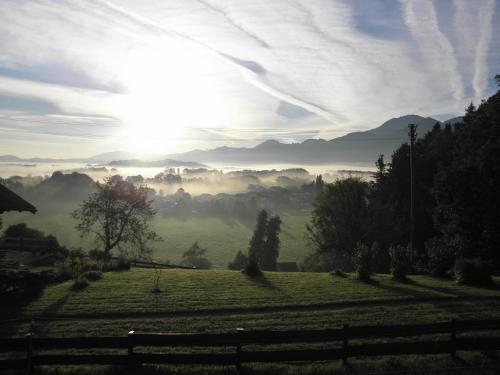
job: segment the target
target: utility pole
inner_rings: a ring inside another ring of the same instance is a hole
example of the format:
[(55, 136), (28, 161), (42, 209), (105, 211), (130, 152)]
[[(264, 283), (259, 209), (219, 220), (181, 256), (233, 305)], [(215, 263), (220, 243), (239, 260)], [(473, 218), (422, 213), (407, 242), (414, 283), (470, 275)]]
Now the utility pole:
[(413, 124), (409, 124), (408, 127), (409, 129), (408, 134), (410, 138), (410, 240), (409, 245), (410, 249), (410, 253), (413, 254), (414, 238), (414, 189), (414, 155), (413, 157), (414, 151), (414, 143), (416, 139), (417, 133), (416, 134), (417, 125)]

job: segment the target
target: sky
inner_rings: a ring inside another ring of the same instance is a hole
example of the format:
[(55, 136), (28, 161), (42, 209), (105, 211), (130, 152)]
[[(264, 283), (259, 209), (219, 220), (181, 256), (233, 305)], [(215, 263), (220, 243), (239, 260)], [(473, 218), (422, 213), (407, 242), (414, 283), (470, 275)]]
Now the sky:
[(205, 149), (222, 146), (249, 147), (268, 139), (284, 142), (299, 142), (311, 138), (330, 139), (350, 132), (370, 129), (393, 117), (415, 114), (444, 120), (461, 114), (471, 101), (478, 103), (496, 91), (494, 76), (500, 73), (500, 0), (405, 0), (149, 0), (56, 0), (48, 1), (0, 0), (0, 154), (11, 154), (23, 157), (83, 157), (118, 150), (147, 155), (162, 155), (199, 148)]

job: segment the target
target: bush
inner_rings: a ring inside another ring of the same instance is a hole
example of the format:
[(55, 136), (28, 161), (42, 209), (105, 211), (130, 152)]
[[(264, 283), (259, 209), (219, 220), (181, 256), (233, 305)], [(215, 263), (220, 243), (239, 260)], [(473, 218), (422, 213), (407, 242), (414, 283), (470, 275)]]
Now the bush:
[(343, 271), (339, 269), (336, 269), (332, 271), (331, 270), (330, 275), (335, 276), (343, 277), (347, 277), (347, 274), (343, 272)]
[(81, 290), (85, 288), (90, 284), (88, 279), (86, 277), (80, 276), (79, 278), (75, 280), (74, 284), (72, 286), (72, 290), (79, 291), (77, 290)]
[(369, 248), (362, 242), (360, 240), (356, 245), (353, 255), (353, 263), (355, 271), (357, 272), (357, 276), (359, 280), (365, 281), (369, 280), (372, 273), (372, 255)]
[(243, 270), (246, 266), (248, 262), (248, 258), (246, 254), (244, 254), (240, 249), (231, 263), (228, 264), (228, 269), (233, 270)]
[(84, 278), (85, 278), (89, 281), (95, 281), (99, 280), (103, 278), (103, 273), (99, 271), (92, 270), (90, 271), (85, 272), (80, 276)]
[(262, 273), (255, 259), (250, 259), (248, 263), (242, 272), (251, 277), (260, 276)]
[(334, 263), (335, 264), (332, 253), (320, 253), (316, 252), (306, 256), (301, 264), (301, 271), (306, 272), (329, 272), (335, 269)]
[(436, 239), (431, 239), (426, 243), (426, 247), (428, 256), (428, 269), (430, 273), (434, 276), (446, 276), (453, 267), (455, 260), (455, 252), (452, 247), (445, 244), (442, 240)]
[(103, 268), (104, 271), (115, 271), (130, 270), (131, 266), (131, 260), (127, 258), (123, 257), (119, 257), (118, 259), (106, 262)]
[(456, 261), (454, 269), (456, 282), (459, 283), (469, 284), (484, 285), (491, 284), (492, 280), (491, 276), (492, 274), (492, 267), (490, 263), (484, 260), (477, 258), (461, 258)]
[(395, 247), (391, 246), (389, 250), (390, 262), (391, 273), (395, 279), (401, 281), (405, 280), (407, 275), (411, 269), (409, 253), (408, 249), (402, 246), (397, 246)]
[(373, 273), (389, 273), (390, 269), (390, 259), (389, 254), (387, 248), (381, 248), (378, 243), (379, 242), (374, 242), (370, 249), (372, 255), (373, 263)]
[(42, 291), (46, 284), (42, 276), (38, 273), (32, 272), (25, 269), (0, 269), (0, 301), (9, 301), (13, 299), (21, 299), (30, 298), (38, 295)]

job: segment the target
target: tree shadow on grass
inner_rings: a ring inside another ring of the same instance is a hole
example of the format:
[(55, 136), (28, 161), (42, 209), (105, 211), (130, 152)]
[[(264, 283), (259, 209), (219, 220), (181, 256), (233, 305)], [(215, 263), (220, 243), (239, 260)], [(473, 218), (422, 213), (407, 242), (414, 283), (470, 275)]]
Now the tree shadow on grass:
[(263, 273), (256, 275), (250, 275), (246, 273), (244, 273), (244, 274), (247, 279), (248, 280), (257, 285), (260, 287), (272, 290), (277, 290), (278, 288), (273, 284), (269, 281)]

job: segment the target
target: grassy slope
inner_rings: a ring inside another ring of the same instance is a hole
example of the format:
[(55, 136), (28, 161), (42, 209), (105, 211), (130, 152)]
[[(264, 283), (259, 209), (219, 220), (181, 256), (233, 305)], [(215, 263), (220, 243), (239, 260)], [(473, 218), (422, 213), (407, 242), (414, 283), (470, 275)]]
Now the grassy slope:
[(27, 306), (25, 313), (29, 315), (50, 314), (94, 314), (115, 312), (120, 313), (215, 309), (226, 308), (320, 304), (392, 298), (477, 296), (500, 296), (500, 290), (458, 285), (451, 281), (422, 276), (413, 276), (410, 283), (401, 284), (394, 281), (387, 275), (376, 275), (374, 283), (368, 284), (360, 282), (349, 277), (342, 277), (321, 273), (265, 273), (264, 278), (256, 281), (237, 271), (197, 270), (163, 270), (160, 287), (163, 292), (158, 295), (151, 293), (153, 270), (135, 269), (128, 272), (106, 273), (104, 279), (93, 283), (85, 291), (75, 292), (70, 291), (71, 281), (47, 288), (41, 298)]
[[(154, 245), (156, 258), (160, 260), (168, 259), (173, 263), (179, 263), (184, 252), (197, 240), (203, 248), (207, 248), (206, 256), (216, 268), (226, 268), (228, 262), (232, 261), (237, 250), (246, 250), (253, 230), (254, 222), (244, 224), (236, 220), (223, 220), (216, 218), (167, 219), (158, 217), (154, 221), (154, 228), (165, 241)], [(91, 248), (92, 244), (89, 240), (83, 242), (74, 228), (75, 222), (68, 213), (45, 215), (38, 213), (36, 215), (13, 213), (4, 216), (4, 229), (9, 225), (25, 221), (29, 226), (55, 235), (61, 243), (69, 247), (78, 247)], [(293, 261), (300, 262), (309, 251), (304, 237), (305, 225), (309, 215), (302, 214), (292, 215), (282, 214), (283, 230), (281, 237), (282, 245), (280, 256), (280, 261)]]
[[(357, 281), (350, 276), (346, 278), (324, 274), (302, 273), (266, 273), (263, 281), (255, 282), (238, 271), (163, 270), (160, 295), (151, 293), (153, 270), (134, 269), (129, 272), (106, 273), (103, 280), (92, 283), (87, 290), (72, 293), (69, 282), (47, 288), (41, 297), (26, 307), (24, 314), (55, 314), (59, 319), (36, 319), (35, 331), (38, 336), (100, 336), (104, 335), (123, 336), (131, 329), (141, 332), (228, 332), (240, 327), (251, 330), (260, 329), (282, 330), (293, 329), (316, 329), (338, 327), (342, 324), (363, 325), (410, 323), (446, 321), (452, 318), (465, 319), (485, 319), (500, 318), (500, 301), (461, 300), (457, 301), (411, 301), (416, 297), (441, 297), (500, 296), (499, 279), (495, 288), (481, 288), (458, 285), (451, 281), (422, 276), (412, 276), (409, 283), (402, 284), (394, 281), (387, 275), (376, 275), (374, 283), (368, 284)], [(346, 302), (345, 305), (324, 309), (313, 308), (307, 311), (280, 310), (262, 313), (248, 312), (198, 315), (192, 316), (116, 316), (87, 319), (64, 318), (64, 314), (86, 314), (196, 310), (271, 305), (321, 304), (331, 302)], [(349, 363), (362, 374), (364, 369), (377, 370), (384, 368), (391, 370), (416, 367), (448, 367), (457, 365), (446, 356), (433, 356), (431, 365), (429, 357), (408, 356), (394, 358), (354, 359)], [(338, 361), (308, 365), (271, 365), (270, 371), (263, 371), (269, 367), (253, 366), (258, 373), (286, 374), (349, 373)], [(237, 373), (232, 366), (217, 370), (211, 367), (174, 367), (174, 373)], [(29, 324), (9, 322), (7, 326), (0, 325), (2, 334), (25, 334)], [(349, 305), (349, 301), (377, 300), (381, 298), (402, 299), (399, 304)], [(485, 363), (485, 357), (472, 353), (464, 356), (469, 364)], [(88, 373), (100, 373), (92, 367)], [(75, 367), (75, 374), (82, 370)]]

